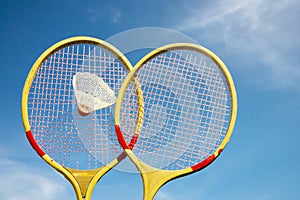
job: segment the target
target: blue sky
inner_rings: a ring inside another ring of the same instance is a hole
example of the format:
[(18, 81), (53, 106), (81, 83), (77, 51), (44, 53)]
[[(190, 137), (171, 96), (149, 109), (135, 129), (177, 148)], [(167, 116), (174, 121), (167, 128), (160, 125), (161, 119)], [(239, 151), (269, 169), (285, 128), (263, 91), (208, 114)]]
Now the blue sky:
[[(291, 0), (274, 1), (270, 0), (228, 0), (204, 1), (200, 0), (170, 1), (153, 0), (142, 3), (138, 1), (83, 1), (73, 0), (57, 1), (17, 1), (1, 0), (0, 5), (1, 40), (0, 67), (1, 108), (0, 125), (1, 129), (0, 152), (0, 195), (2, 199), (13, 200), (29, 199), (34, 200), (76, 199), (70, 184), (60, 175), (37, 156), (26, 140), (22, 125), (21, 114), (21, 93), (26, 76), (35, 60), (44, 50), (56, 42), (71, 36), (86, 35), (105, 39), (127, 30), (144, 27), (156, 27), (173, 29), (191, 37), (200, 44), (215, 52), (227, 64), (235, 81), (239, 103), (237, 123), (230, 142), (222, 155), (211, 165), (199, 173), (172, 181), (163, 187), (156, 196), (156, 200), (202, 199), (217, 200), (223, 199), (238, 200), (263, 200), (300, 199), (300, 158), (298, 154), (300, 99), (300, 41), (299, 36), (300, 2)], [(113, 170), (101, 179), (94, 191), (93, 199), (120, 199), (124, 197), (135, 200), (142, 199), (142, 188), (140, 175)]]

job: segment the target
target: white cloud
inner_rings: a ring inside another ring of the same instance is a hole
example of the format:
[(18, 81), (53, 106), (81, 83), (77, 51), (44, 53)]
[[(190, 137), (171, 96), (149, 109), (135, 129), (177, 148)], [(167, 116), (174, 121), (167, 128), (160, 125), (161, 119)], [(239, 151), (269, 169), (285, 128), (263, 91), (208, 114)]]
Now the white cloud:
[[(226, 55), (233, 56), (241, 61), (248, 63), (247, 67), (251, 66), (251, 71), (256, 73), (247, 74), (250, 76), (257, 76), (250, 81), (255, 80), (261, 86), (284, 89), (285, 88), (296, 88), (300, 87), (300, 68), (298, 64), (299, 58), (300, 42), (299, 37), (300, 29), (298, 25), (298, 20), (300, 17), (300, 2), (289, 0), (276, 1), (268, 0), (243, 0), (245, 1), (234, 0), (222, 1), (220, 0), (206, 5), (198, 5), (193, 4), (193, 6), (185, 5), (186, 13), (190, 13), (182, 18), (182, 21), (175, 26), (178, 30), (189, 33), (199, 41), (209, 41), (213, 45), (217, 45), (227, 52)], [(239, 66), (235, 66), (240, 68), (243, 63)]]
[[(96, 4), (98, 5), (93, 5), (86, 8), (85, 12), (90, 22), (98, 22), (102, 20), (109, 20), (113, 22), (114, 23), (119, 23), (121, 19), (122, 15), (122, 11), (118, 8), (114, 6), (108, 5), (110, 6), (99, 4), (100, 5)], [(103, 7), (103, 6), (105, 6), (104, 10)]]
[(90, 22), (96, 22), (100, 17), (101, 19), (101, 14), (100, 14), (101, 12), (99, 10), (92, 7), (90, 7), (86, 9), (86, 13)]
[(174, 200), (174, 196), (173, 198), (169, 193), (161, 191), (159, 191), (156, 195), (156, 199), (159, 200)]
[(118, 8), (113, 8), (111, 12), (112, 21), (115, 23), (118, 23), (120, 20), (122, 16), (122, 14), (121, 10), (117, 9)]
[(19, 169), (15, 171), (8, 170), (5, 174), (1, 174), (1, 179), (0, 183), (1, 191), (1, 198), (8, 200), (25, 200), (23, 199), (37, 200), (41, 199), (48, 200), (54, 200), (58, 198), (64, 190), (63, 186), (59, 185), (48, 178), (40, 174), (34, 173), (27, 173)]
[[(1, 171), (0, 172), (1, 179), (0, 180), (0, 193), (1, 199), (10, 200), (28, 200), (26, 199), (34, 200), (38, 200), (42, 199), (45, 200), (68, 199), (66, 192), (66, 188), (68, 188), (67, 191), (71, 189), (71, 185), (68, 185), (67, 181), (62, 178), (58, 177), (55, 181), (49, 172), (50, 171), (43, 172), (38, 169), (32, 165), (28, 165), (5, 157), (3, 153), (3, 149), (0, 149), (1, 156), (0, 159), (2, 161), (0, 164)], [(75, 193), (73, 196), (75, 197)]]

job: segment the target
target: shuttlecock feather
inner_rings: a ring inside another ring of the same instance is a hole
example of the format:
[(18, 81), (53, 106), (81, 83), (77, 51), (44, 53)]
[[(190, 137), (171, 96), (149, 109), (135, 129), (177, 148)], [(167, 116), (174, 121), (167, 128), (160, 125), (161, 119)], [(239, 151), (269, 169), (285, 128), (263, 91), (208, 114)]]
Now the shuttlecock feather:
[(114, 92), (104, 80), (96, 75), (97, 74), (93, 74), (86, 72), (77, 72), (73, 77), (73, 85), (75, 96), (78, 106), (79, 111), (83, 114), (88, 114), (92, 112), (93, 111), (108, 107), (110, 106), (116, 102), (116, 97)]

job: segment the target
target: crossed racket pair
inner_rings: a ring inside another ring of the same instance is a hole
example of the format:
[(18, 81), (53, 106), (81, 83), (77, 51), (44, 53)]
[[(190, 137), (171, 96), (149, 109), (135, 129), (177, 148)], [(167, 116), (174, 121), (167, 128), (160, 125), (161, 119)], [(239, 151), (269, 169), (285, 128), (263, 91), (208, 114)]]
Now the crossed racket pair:
[(120, 51), (110, 44), (99, 39), (88, 37), (73, 37), (59, 42), (50, 47), (37, 59), (29, 73), (23, 88), (22, 101), (22, 118), (27, 138), (38, 155), (68, 179), (74, 188), (78, 200), (89, 200), (96, 184), (104, 174), (119, 164), (127, 155), (140, 172), (143, 180), (144, 200), (153, 199), (159, 188), (172, 179), (193, 173), (206, 167), (218, 157), (228, 142), (234, 127), (237, 110), (237, 100), (235, 88), (231, 75), (223, 62), (213, 53), (207, 49), (195, 44), (181, 43), (170, 44), (156, 49), (146, 55), (133, 67), (129, 61)]

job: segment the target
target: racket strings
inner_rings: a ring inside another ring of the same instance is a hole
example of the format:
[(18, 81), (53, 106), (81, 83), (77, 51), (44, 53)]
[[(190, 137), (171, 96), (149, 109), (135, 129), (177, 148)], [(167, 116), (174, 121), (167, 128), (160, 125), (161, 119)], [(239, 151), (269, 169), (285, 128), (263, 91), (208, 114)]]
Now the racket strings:
[(141, 93), (137, 93), (137, 89), (141, 88), (139, 87), (141, 86), (134, 82), (136, 81), (131, 81), (128, 87), (125, 92), (122, 102), (120, 116), (120, 126), (122, 127), (122, 131), (125, 141), (129, 144), (132, 138), (132, 134), (135, 133), (139, 134), (140, 132), (142, 122), (141, 120), (142, 118), (138, 115), (143, 114), (138, 111), (141, 109), (141, 105), (139, 105), (140, 98), (142, 98), (142, 94)]
[(102, 78), (114, 91), (117, 94), (128, 71), (126, 67), (120, 62), (116, 56), (104, 48), (90, 44), (73, 44), (60, 49), (48, 56), (40, 66), (32, 83), (28, 97), (28, 107), (29, 121), (34, 137), (42, 149), (57, 162), (62, 165), (74, 168), (90, 169), (100, 167), (108, 163), (118, 155), (121, 151), (115, 136), (113, 118), (112, 112), (114, 108), (110, 107), (96, 111), (85, 117), (80, 116), (77, 111), (77, 105), (73, 89), (72, 80), (74, 75), (78, 72), (87, 72), (96, 74)]
[(230, 113), (230, 109), (231, 103), (227, 83), (222, 73), (215, 63), (208, 58), (198, 53), (190, 51), (175, 51), (161, 54), (147, 61), (139, 70), (137, 75), (142, 86), (145, 104), (145, 113), (143, 126), (140, 138), (134, 148), (133, 151), (137, 157), (152, 166), (162, 169), (180, 169), (195, 165), (213, 153), (218, 147), (226, 134)]

